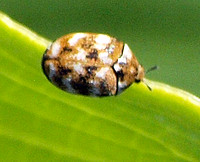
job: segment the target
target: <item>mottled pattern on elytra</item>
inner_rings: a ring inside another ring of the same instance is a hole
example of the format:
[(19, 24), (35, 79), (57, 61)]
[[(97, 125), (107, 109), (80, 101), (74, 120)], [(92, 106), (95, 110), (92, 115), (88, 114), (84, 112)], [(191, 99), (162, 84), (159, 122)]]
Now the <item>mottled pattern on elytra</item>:
[(113, 66), (118, 78), (118, 93), (120, 93), (125, 89), (131, 85), (135, 80), (135, 79), (138, 74), (138, 68), (139, 64), (136, 58), (133, 54), (129, 48), (127, 44), (126, 45), (125, 43), (123, 52), (119, 59), (118, 60)]
[[(80, 33), (76, 33), (74, 34), (70, 34), (62, 37), (55, 41), (50, 48), (46, 55), (51, 58), (58, 58), (63, 61), (63, 64), (69, 61), (78, 61), (84, 64), (91, 64), (100, 66), (109, 65), (109, 66), (116, 62), (120, 55), (122, 51), (123, 45), (123, 43), (118, 41), (117, 39), (101, 34), (90, 34)], [(58, 44), (60, 44), (60, 49), (58, 49)], [(103, 41), (103, 40), (108, 40), (104, 42)], [(53, 50), (53, 49), (57, 49), (58, 50)]]
[(66, 91), (73, 93), (88, 95), (94, 96), (94, 95), (98, 96), (102, 96), (113, 95), (116, 93), (117, 83), (116, 77), (114, 72), (112, 68), (108, 66), (93, 66), (87, 65), (72, 61), (70, 61), (64, 66), (60, 66), (60, 62), (57, 60), (46, 60), (45, 63), (45, 70), (44, 70), (47, 74), (51, 82), (53, 83), (60, 88)]
[(60, 88), (68, 92), (86, 95), (98, 96), (102, 96), (115, 95), (120, 93), (134, 82), (136, 77), (138, 74), (138, 68), (139, 64), (137, 60), (129, 48), (127, 44), (124, 44), (116, 39), (106, 35), (101, 34), (85, 33), (76, 33), (74, 34), (69, 34), (58, 39), (54, 42), (52, 44), (45, 52), (42, 63), (44, 73), (51, 82)]

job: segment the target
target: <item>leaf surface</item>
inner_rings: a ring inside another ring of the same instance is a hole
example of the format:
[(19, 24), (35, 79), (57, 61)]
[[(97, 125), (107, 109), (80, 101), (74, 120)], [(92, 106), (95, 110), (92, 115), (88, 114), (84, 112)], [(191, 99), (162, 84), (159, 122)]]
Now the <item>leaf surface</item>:
[(145, 84), (134, 84), (127, 90), (119, 96), (113, 97), (95, 98), (69, 94), (58, 89), (49, 82), (44, 75), (41, 68), (41, 58), (50, 41), (43, 38), (16, 22), (12, 20), (4, 14), (0, 12), (0, 93), (0, 159), (7, 161), (19, 160), (20, 161), (52, 161), (56, 160), (81, 161), (181, 161), (200, 161), (200, 99), (184, 91), (169, 86), (164, 84), (152, 81), (146, 79), (145, 81), (154, 91), (149, 91)]

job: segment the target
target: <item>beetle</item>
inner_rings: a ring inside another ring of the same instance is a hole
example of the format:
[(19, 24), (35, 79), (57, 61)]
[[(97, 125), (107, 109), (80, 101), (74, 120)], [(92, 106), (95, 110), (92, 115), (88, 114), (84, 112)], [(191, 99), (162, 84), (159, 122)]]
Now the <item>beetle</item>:
[(43, 71), (46, 76), (48, 80), (61, 89), (70, 93), (86, 95), (93, 96), (110, 96), (117, 95), (121, 93), (133, 83), (137, 83), (142, 82), (145, 74), (143, 66), (139, 64), (139, 63), (135, 56), (132, 52), (127, 44), (122, 42), (115, 38), (108, 35), (103, 34), (89, 33), (72, 33), (61, 37), (56, 40), (48, 47), (43, 56), (42, 61), (42, 65)]

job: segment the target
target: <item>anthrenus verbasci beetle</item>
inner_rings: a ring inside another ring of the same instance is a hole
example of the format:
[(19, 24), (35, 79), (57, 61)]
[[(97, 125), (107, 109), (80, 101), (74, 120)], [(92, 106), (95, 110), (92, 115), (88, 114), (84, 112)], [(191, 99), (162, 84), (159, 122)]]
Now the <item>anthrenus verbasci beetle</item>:
[(144, 75), (144, 69), (138, 62), (136, 58), (128, 46), (128, 45), (120, 41), (115, 38), (103, 34), (87, 33), (73, 33), (64, 36), (60, 38), (53, 42), (50, 46), (45, 52), (43, 56), (42, 62), (42, 66), (44, 73), (49, 80), (51, 82), (58, 87), (63, 90), (71, 93), (94, 96), (107, 96), (118, 95), (127, 88), (133, 83), (143, 81)]

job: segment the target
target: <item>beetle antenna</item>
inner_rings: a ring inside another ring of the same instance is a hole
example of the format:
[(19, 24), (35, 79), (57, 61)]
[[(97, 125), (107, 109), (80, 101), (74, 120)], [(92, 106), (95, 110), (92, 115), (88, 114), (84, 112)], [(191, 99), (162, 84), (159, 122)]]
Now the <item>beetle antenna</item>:
[(160, 68), (156, 65), (150, 68), (145, 72), (146, 74), (154, 70), (158, 70), (156, 69)]
[(152, 90), (152, 89), (147, 83), (143, 81), (144, 83), (151, 92)]
[[(154, 70), (157, 70), (159, 67), (156, 65), (150, 68), (145, 72), (146, 74)], [(152, 90), (152, 89), (144, 80), (144, 83), (151, 92)]]

